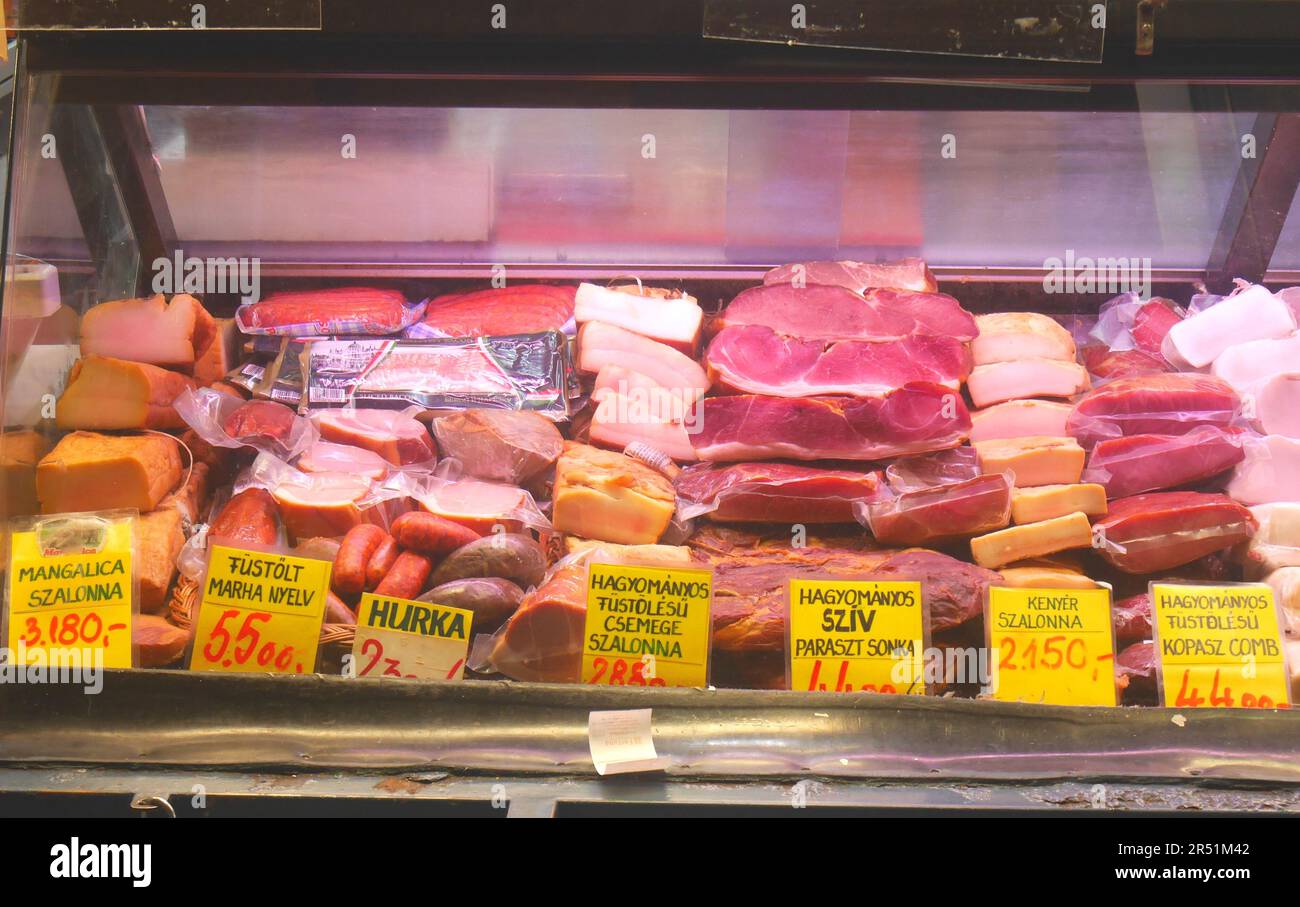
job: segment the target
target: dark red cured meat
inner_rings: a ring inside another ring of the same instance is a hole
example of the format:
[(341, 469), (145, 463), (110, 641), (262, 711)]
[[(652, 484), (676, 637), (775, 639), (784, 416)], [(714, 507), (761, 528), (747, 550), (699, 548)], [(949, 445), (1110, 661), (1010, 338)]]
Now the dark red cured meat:
[(923, 259), (913, 257), (885, 263), (867, 263), (852, 261), (816, 261), (783, 265), (772, 269), (764, 275), (764, 284), (791, 284), (801, 279), (803, 283), (842, 287), (857, 293), (873, 288), (891, 288), (927, 292), (937, 292), (937, 282)]
[(291, 334), (299, 336), (320, 336), (334, 334), (388, 334), (402, 330), (407, 324), (412, 312), (404, 295), (396, 290), (359, 287), (342, 287), (330, 289), (273, 293), (258, 302), (241, 307), (237, 313), (239, 328), (246, 333)]
[(1162, 356), (1135, 349), (1119, 351), (1112, 351), (1104, 345), (1096, 344), (1085, 347), (1082, 351), (1083, 364), (1095, 378), (1108, 380), (1169, 372), (1174, 370)]
[(292, 409), (282, 403), (266, 400), (253, 400), (244, 403), (231, 412), (224, 421), (222, 428), (230, 438), (247, 443), (257, 439), (267, 439), (287, 446), (297, 418)]
[(1183, 318), (1172, 301), (1158, 297), (1152, 299), (1140, 307), (1135, 314), (1131, 332), (1136, 349), (1161, 357), (1161, 346), (1170, 329)]
[(1102, 556), (1120, 570), (1133, 574), (1149, 573), (1183, 565), (1216, 551), (1247, 541), (1257, 529), (1257, 522), (1248, 509), (1224, 495), (1182, 491), (1144, 494), (1112, 501), (1106, 516), (1093, 525), (1101, 529), (1106, 545), (1099, 550)]
[(908, 492), (893, 500), (869, 506), (868, 511), (870, 529), (878, 542), (889, 545), (928, 545), (996, 530), (1007, 526), (1013, 486), (1005, 475), (997, 473), (977, 477), (965, 482), (938, 485), (932, 488)]
[(896, 341), (919, 333), (968, 341), (979, 335), (974, 317), (962, 308), (956, 299), (945, 294), (886, 289), (872, 289), (861, 295), (840, 287), (815, 285), (798, 288), (788, 284), (772, 284), (746, 290), (735, 297), (711, 327), (717, 331), (729, 326), (757, 325), (765, 326), (780, 334), (814, 340)]
[(1154, 644), (1150, 641), (1141, 641), (1128, 646), (1117, 655), (1115, 663), (1116, 680), (1121, 692), (1121, 700), (1124, 705), (1157, 705), (1157, 690)]
[(950, 337), (917, 334), (893, 341), (839, 341), (809, 340), (782, 335), (763, 325), (725, 327), (709, 344), (703, 360), (711, 379), (731, 391), (790, 397), (830, 394), (869, 395), (883, 393), (915, 381), (935, 382), (958, 390), (973, 366), (969, 345)]
[(1243, 430), (1201, 426), (1184, 435), (1136, 435), (1102, 441), (1093, 449), (1081, 481), (1100, 484), (1106, 488), (1108, 498), (1117, 498), (1194, 483), (1222, 473), (1243, 460), (1245, 455), (1242, 445)]
[(1107, 438), (1141, 434), (1184, 434), (1201, 425), (1227, 427), (1233, 419), (1240, 402), (1236, 393), (1225, 381), (1209, 375), (1185, 373), (1168, 373), (1117, 379), (1093, 390), (1080, 399), (1067, 419), (1066, 431), (1087, 448)]
[(853, 503), (878, 500), (884, 492), (881, 473), (819, 468), (783, 463), (748, 463), (728, 466), (698, 464), (685, 468), (674, 481), (677, 494), (686, 503), (716, 506), (707, 515), (710, 520), (736, 523), (779, 522), (817, 524), (854, 522)]
[(825, 397), (783, 398), (752, 395), (705, 397), (699, 430), (690, 440), (701, 461), (734, 461), (772, 459), (814, 460), (819, 459), (873, 460), (934, 451), (957, 446), (969, 435), (971, 417), (959, 394), (941, 385), (917, 382), (878, 397)]
[(573, 317), (576, 288), (529, 284), (435, 298), (429, 304), (421, 323), (423, 329), (433, 335), (455, 337), (499, 336), (561, 330)]
[(1002, 582), (1001, 574), (961, 561), (938, 552), (923, 550), (909, 550), (894, 555), (869, 572), (863, 579), (878, 581), (921, 581), (929, 610), (929, 627), (932, 634), (947, 631), (982, 617), (987, 590), (990, 585)]
[(1145, 592), (1112, 602), (1112, 624), (1114, 629), (1116, 646), (1121, 647), (1152, 638), (1152, 608), (1149, 593)]
[(922, 490), (935, 486), (967, 482), (981, 475), (977, 451), (972, 447), (964, 446), (915, 457), (900, 459), (890, 464), (885, 471), (886, 479), (891, 491), (897, 494)]

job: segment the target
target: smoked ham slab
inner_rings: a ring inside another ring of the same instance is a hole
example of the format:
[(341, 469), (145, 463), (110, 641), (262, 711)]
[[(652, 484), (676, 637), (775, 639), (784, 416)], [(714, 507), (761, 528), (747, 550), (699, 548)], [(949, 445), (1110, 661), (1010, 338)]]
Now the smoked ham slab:
[(1079, 400), (1067, 421), (1067, 432), (1088, 448), (1105, 439), (1138, 434), (1184, 434), (1201, 425), (1227, 427), (1232, 421), (1240, 402), (1235, 391), (1223, 380), (1209, 375), (1185, 373), (1166, 373), (1120, 378), (1093, 390)]
[(957, 390), (973, 367), (968, 345), (950, 337), (916, 334), (894, 341), (840, 341), (810, 340), (778, 334), (770, 328), (758, 325), (726, 327), (713, 338), (705, 353), (704, 363), (712, 381), (735, 392), (791, 397), (836, 394), (863, 396), (883, 393), (915, 381), (929, 381)]
[(1103, 544), (1099, 550), (1103, 557), (1120, 570), (1133, 574), (1149, 573), (1181, 566), (1209, 554), (1250, 539), (1259, 524), (1248, 509), (1225, 495), (1183, 491), (1143, 494), (1111, 501), (1108, 516), (1097, 522)]
[(970, 415), (959, 395), (943, 385), (917, 382), (876, 397), (821, 397), (787, 398), (748, 395), (711, 397), (703, 400), (699, 430), (690, 439), (701, 461), (732, 461), (774, 459), (814, 460), (819, 459), (873, 460), (939, 450), (959, 445), (970, 431)]
[(817, 524), (854, 522), (854, 502), (873, 502), (887, 495), (881, 473), (819, 468), (785, 463), (747, 463), (728, 466), (698, 464), (684, 469), (676, 479), (675, 487), (679, 500), (679, 513), (685, 518), (703, 514), (718, 522), (754, 523), (777, 522)]

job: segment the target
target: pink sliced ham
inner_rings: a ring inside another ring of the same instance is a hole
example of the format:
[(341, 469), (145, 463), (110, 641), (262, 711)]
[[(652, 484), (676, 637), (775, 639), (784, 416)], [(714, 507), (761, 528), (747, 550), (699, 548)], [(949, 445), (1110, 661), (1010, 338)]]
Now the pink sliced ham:
[(694, 298), (684, 294), (671, 295), (668, 291), (646, 287), (639, 296), (635, 287), (606, 288), (583, 282), (576, 291), (574, 318), (579, 325), (596, 321), (617, 326), (666, 344), (687, 355), (693, 355), (699, 342), (704, 313)]
[(896, 341), (916, 334), (936, 335), (963, 341), (972, 340), (978, 333), (973, 315), (961, 308), (956, 299), (945, 294), (886, 289), (869, 289), (864, 296), (839, 287), (812, 285), (800, 288), (787, 284), (770, 284), (742, 291), (726, 308), (712, 326), (715, 331), (730, 326), (756, 325), (767, 327), (780, 334), (807, 339), (840, 340)]
[(985, 407), (1011, 400), (1042, 396), (1055, 397), (1070, 397), (1089, 388), (1090, 379), (1086, 370), (1076, 362), (1042, 358), (1027, 358), (1014, 361), (1000, 362), (974, 367), (967, 380), (967, 387), (973, 402), (977, 407)]
[(1012, 486), (1006, 474), (996, 473), (978, 476), (963, 482), (939, 485), (905, 493), (892, 500), (868, 505), (867, 510), (868, 524), (877, 541), (886, 545), (914, 546), (929, 545), (993, 531), (1007, 526), (1010, 521)]
[(1134, 315), (1133, 322), (1130, 331), (1136, 349), (1152, 355), (1160, 355), (1164, 339), (1173, 326), (1179, 323), (1185, 316), (1171, 300), (1156, 297), (1141, 306)]
[(972, 412), (971, 442), (1039, 436), (1059, 437), (1066, 435), (1066, 422), (1073, 408), (1070, 404), (1033, 399), (1008, 401)]
[(1201, 426), (1183, 435), (1137, 435), (1105, 440), (1097, 444), (1091, 454), (1081, 481), (1103, 485), (1112, 499), (1194, 483), (1225, 472), (1244, 459), (1241, 430)]
[(698, 460), (687, 426), (695, 427), (699, 409), (680, 410), (680, 397), (663, 388), (650, 388), (650, 397), (627, 397), (612, 391), (606, 391), (602, 396), (590, 423), (589, 434), (592, 444), (622, 452), (632, 442), (643, 442), (682, 463)]
[(296, 465), (301, 471), (311, 473), (334, 473), (356, 475), (375, 481), (381, 481), (388, 473), (389, 463), (375, 451), (354, 446), (326, 441), (317, 441), (301, 456)]
[(977, 316), (975, 321), (980, 332), (971, 345), (975, 365), (1014, 361), (1029, 358), (1057, 359), (1074, 362), (1076, 349), (1073, 338), (1065, 328), (1049, 316), (1032, 312), (1010, 312)]
[(705, 514), (712, 520), (720, 522), (755, 523), (782, 522), (816, 524), (854, 522), (854, 502), (868, 503), (888, 496), (879, 471), (866, 472), (838, 469), (826, 469), (783, 463), (745, 463), (726, 466), (699, 464), (686, 468), (676, 479), (675, 486), (679, 499), (678, 512), (685, 519)]
[(703, 360), (712, 380), (731, 391), (789, 397), (835, 394), (866, 396), (883, 393), (915, 381), (933, 382), (957, 390), (972, 368), (968, 345), (952, 338), (916, 334), (900, 340), (880, 342), (808, 340), (781, 335), (762, 325), (726, 327), (711, 340)]
[(913, 257), (891, 262), (867, 263), (852, 261), (817, 261), (782, 265), (764, 274), (764, 284), (816, 284), (841, 287), (860, 293), (872, 288), (894, 288), (925, 292), (937, 292), (937, 282), (922, 259)]
[(315, 417), (322, 439), (372, 451), (393, 465), (408, 465), (432, 460), (437, 456), (432, 438), (425, 426), (404, 412), (368, 409), (336, 409), (320, 411)]
[(1183, 373), (1169, 373), (1117, 379), (1093, 390), (1078, 401), (1067, 423), (1067, 431), (1085, 447), (1090, 447), (1102, 440), (1133, 434), (1183, 434), (1200, 425), (1226, 427), (1231, 423), (1239, 405), (1237, 394), (1227, 383), (1210, 375)]
[(583, 325), (578, 334), (578, 365), (580, 370), (595, 374), (607, 366), (617, 366), (642, 374), (662, 387), (688, 392), (708, 390), (709, 381), (703, 369), (695, 361), (676, 349), (623, 328), (596, 321)]
[(1297, 324), (1289, 306), (1262, 286), (1255, 285), (1173, 325), (1168, 332), (1167, 339), (1179, 358), (1197, 369), (1209, 365), (1231, 346), (1249, 341), (1284, 337), (1296, 331)]
[(1103, 344), (1095, 344), (1083, 348), (1081, 355), (1083, 363), (1093, 377), (1099, 380), (1111, 380), (1117, 378), (1169, 372), (1175, 369), (1158, 353), (1154, 354), (1136, 349), (1112, 351)]
[(830, 459), (874, 460), (959, 446), (970, 430), (970, 415), (959, 395), (939, 384), (913, 383), (878, 397), (827, 397), (785, 398), (749, 395), (709, 397), (703, 401), (699, 432), (691, 437), (695, 451), (703, 461), (733, 461), (784, 458), (800, 460)]

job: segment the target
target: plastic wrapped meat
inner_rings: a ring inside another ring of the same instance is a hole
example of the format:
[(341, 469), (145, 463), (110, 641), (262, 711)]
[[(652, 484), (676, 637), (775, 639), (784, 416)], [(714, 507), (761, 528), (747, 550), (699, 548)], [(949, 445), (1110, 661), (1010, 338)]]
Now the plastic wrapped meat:
[(867, 523), (877, 541), (883, 544), (905, 546), (935, 544), (999, 529), (1009, 525), (1012, 487), (1008, 477), (1000, 472), (956, 483), (937, 485), (928, 489), (908, 492), (889, 500), (864, 506)]
[(979, 334), (974, 319), (953, 297), (944, 294), (872, 288), (861, 295), (839, 287), (811, 285), (801, 288), (787, 284), (771, 284), (746, 290), (736, 296), (712, 326), (713, 330), (742, 325), (764, 326), (779, 334), (811, 340), (895, 341), (917, 334), (926, 334), (968, 342)]
[(959, 447), (926, 455), (896, 460), (886, 467), (885, 475), (890, 489), (896, 494), (927, 489), (933, 486), (966, 482), (979, 476), (981, 472), (977, 453), (972, 447)]
[(372, 451), (391, 464), (401, 466), (426, 463), (431, 465), (437, 455), (432, 439), (424, 425), (413, 417), (413, 410), (406, 411), (334, 409), (319, 412), (314, 419), (321, 436), (324, 440)]
[(937, 292), (937, 282), (923, 259), (913, 257), (885, 263), (866, 263), (847, 260), (841, 261), (817, 261), (783, 265), (772, 269), (764, 275), (764, 284), (784, 284), (800, 283), (843, 287), (859, 294), (873, 288), (893, 288), (926, 292)]
[(1203, 425), (1225, 428), (1232, 423), (1240, 403), (1237, 394), (1226, 382), (1207, 374), (1169, 373), (1118, 379), (1091, 391), (1078, 401), (1067, 422), (1067, 432), (1088, 448), (1105, 439), (1140, 434), (1158, 434), (1179, 435)]
[(435, 418), (431, 427), (443, 458), (458, 460), (465, 476), (517, 485), (525, 484), (554, 464), (562, 450), (563, 440), (554, 423), (539, 414), (523, 411), (471, 409)]
[(495, 636), (488, 659), (491, 668), (516, 680), (538, 682), (576, 683), (580, 680), (582, 644), (585, 625), (587, 572), (586, 564), (571, 564), (557, 570), (534, 591), (528, 594), (506, 624)]
[(1121, 647), (1152, 638), (1152, 607), (1149, 593), (1144, 592), (1112, 602), (1112, 624), (1114, 631), (1116, 647)]
[(1195, 483), (1224, 472), (1243, 460), (1242, 431), (1238, 429), (1224, 430), (1208, 426), (1202, 426), (1182, 435), (1136, 435), (1102, 441), (1093, 448), (1082, 481), (1103, 485), (1111, 499)]
[(1173, 325), (1167, 334), (1165, 346), (1171, 347), (1175, 357), (1198, 369), (1209, 365), (1231, 346), (1250, 341), (1284, 337), (1296, 331), (1297, 324), (1288, 305), (1262, 286), (1255, 285)]
[(706, 398), (702, 404), (702, 421), (691, 441), (699, 458), (708, 461), (735, 461), (783, 458), (802, 460), (829, 459), (874, 460), (957, 447), (970, 431), (970, 415), (958, 394), (938, 384), (914, 383), (879, 397), (848, 398), (841, 397), (780, 398), (764, 396), (723, 396)]
[(236, 320), (240, 331), (246, 334), (264, 334), (286, 336), (322, 336), (348, 334), (377, 335), (397, 333), (416, 321), (424, 310), (424, 303), (410, 305), (402, 293), (395, 290), (359, 287), (341, 287), (331, 289), (274, 293), (257, 302), (241, 306), (236, 313)]
[(1300, 503), (1290, 502), (1279, 502), (1253, 506), (1249, 509), (1258, 522), (1259, 528), (1251, 542), (1244, 561), (1249, 577), (1257, 577), (1284, 568), (1300, 567)]
[(783, 463), (751, 463), (726, 466), (699, 464), (684, 469), (675, 480), (679, 519), (690, 519), (703, 514), (718, 522), (756, 523), (775, 522), (813, 524), (854, 522), (854, 503), (878, 500), (884, 493), (881, 473), (819, 468)]
[(1113, 351), (1102, 345), (1093, 345), (1084, 348), (1081, 355), (1084, 365), (1094, 378), (1101, 381), (1171, 372), (1173, 368), (1159, 355), (1136, 349)]
[(1276, 376), (1300, 371), (1300, 333), (1281, 338), (1259, 340), (1242, 343), (1229, 347), (1213, 362), (1212, 373), (1230, 384), (1234, 389), (1243, 394), (1252, 390), (1258, 383)]
[(308, 448), (316, 439), (316, 432), (308, 419), (298, 416), (286, 405), (268, 400), (242, 400), (208, 388), (183, 391), (175, 402), (176, 412), (203, 441), (213, 447), (228, 449), (252, 448), (271, 453), (281, 458), (290, 459)]
[(388, 473), (390, 463), (374, 451), (346, 444), (339, 444), (326, 441), (317, 441), (300, 457), (295, 465), (303, 472), (314, 473), (344, 473), (361, 476), (373, 481), (381, 481)]
[(703, 360), (712, 381), (731, 391), (789, 397), (835, 394), (862, 396), (883, 393), (914, 381), (934, 382), (958, 390), (972, 368), (971, 357), (966, 344), (953, 338), (919, 334), (893, 341), (841, 341), (809, 340), (779, 334), (763, 325), (727, 326), (710, 341)]
[(1254, 385), (1253, 394), (1246, 395), (1243, 401), (1243, 414), (1251, 418), (1265, 434), (1285, 436), (1291, 438), (1300, 438), (1300, 373), (1275, 375)]
[(1185, 313), (1170, 300), (1156, 297), (1141, 305), (1134, 314), (1131, 329), (1132, 340), (1136, 349), (1152, 355), (1159, 355), (1165, 338), (1171, 329), (1185, 317)]
[(1300, 501), (1300, 440), (1274, 435), (1261, 438), (1251, 437), (1244, 441), (1245, 458), (1237, 466), (1226, 487), (1227, 493), (1236, 500), (1248, 505), (1294, 501)]
[(1122, 649), (1116, 657), (1115, 664), (1116, 681), (1121, 693), (1121, 701), (1123, 705), (1130, 706), (1142, 705), (1153, 706), (1157, 704), (1157, 690), (1154, 642), (1141, 640)]
[(1149, 573), (1181, 566), (1211, 553), (1250, 540), (1258, 525), (1247, 508), (1225, 495), (1182, 491), (1144, 494), (1112, 501), (1107, 516), (1096, 523), (1094, 529), (1101, 528), (1099, 553), (1111, 564), (1124, 572), (1136, 574)]
[(1300, 567), (1286, 566), (1272, 571), (1264, 580), (1273, 590), (1282, 620), (1283, 629), (1286, 635), (1292, 637), (1300, 636)]
[(560, 331), (573, 319), (575, 306), (575, 288), (533, 284), (517, 285), (438, 297), (430, 301), (422, 320), (408, 329), (407, 336), (414, 338), (454, 338), (499, 336)]

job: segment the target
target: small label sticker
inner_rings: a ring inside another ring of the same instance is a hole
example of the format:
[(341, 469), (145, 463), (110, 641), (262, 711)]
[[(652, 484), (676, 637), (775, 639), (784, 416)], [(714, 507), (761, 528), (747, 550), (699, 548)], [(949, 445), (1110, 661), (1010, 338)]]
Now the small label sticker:
[(1159, 681), (1164, 706), (1186, 708), (1240, 707), (1245, 708), (1287, 707), (1290, 691), (1278, 611), (1271, 586), (1260, 583), (1209, 585), (1151, 583), (1150, 592), (1153, 610), (1153, 634), (1159, 665)]
[(1117, 706), (1117, 694), (1114, 673), (1114, 642), (1108, 589), (1051, 589), (994, 587), (989, 589), (986, 619), (993, 666), (991, 682), (993, 698), (1004, 701), (1038, 702), (1058, 705)]
[(353, 649), (354, 662), (359, 677), (391, 677), (442, 680), (459, 680), (463, 678), (473, 612), (442, 605), (365, 593), (360, 600)]
[(191, 671), (305, 673), (314, 671), (332, 567), (328, 561), (218, 546), (212, 546), (203, 588), (190, 663)]
[(652, 709), (595, 711), (589, 714), (588, 736), (591, 758), (599, 775), (606, 775), (661, 770), (671, 763), (670, 757), (658, 757), (654, 746), (652, 731)]

